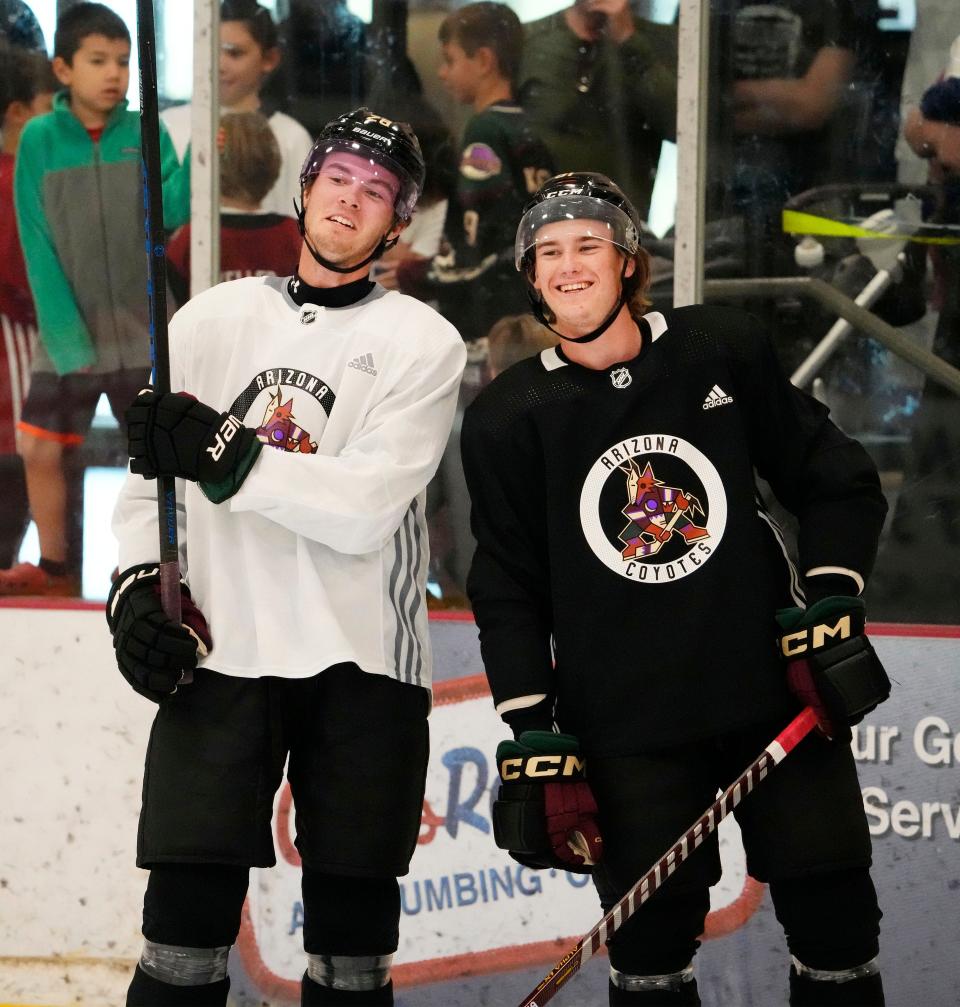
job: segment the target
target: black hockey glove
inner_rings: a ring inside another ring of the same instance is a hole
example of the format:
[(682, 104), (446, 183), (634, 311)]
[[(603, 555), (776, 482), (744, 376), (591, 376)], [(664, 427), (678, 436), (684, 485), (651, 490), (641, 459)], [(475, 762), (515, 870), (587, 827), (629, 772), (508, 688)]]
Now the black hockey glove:
[(106, 604), (106, 618), (111, 632), (119, 671), (137, 693), (157, 703), (175, 691), (184, 671), (196, 669), (198, 657), (206, 656), (212, 648), (212, 642), (205, 618), (193, 602), (188, 587), (181, 581), (182, 625), (177, 625), (164, 614), (161, 603), (159, 567), (153, 563), (130, 567), (120, 574), (112, 585)]
[(197, 482), (206, 496), (214, 503), (221, 503), (237, 492), (256, 460), (262, 447), (253, 430), (244, 426), (229, 413), (220, 413), (185, 393), (157, 393), (153, 388), (145, 388), (125, 413), (131, 471), (150, 480), (160, 475), (181, 477)]
[(820, 730), (831, 739), (847, 742), (851, 739), (850, 725), (855, 724), (889, 696), (891, 688), (889, 678), (865, 634), (865, 605), (861, 598), (829, 595), (807, 609), (791, 608), (778, 610), (777, 621), (780, 628), (779, 647), (787, 663), (788, 685), (792, 693), (803, 703), (812, 707), (818, 716)]
[(577, 739), (570, 735), (537, 730), (523, 732), (518, 739), (500, 742), (496, 755), (501, 783), (493, 809), (494, 838), (497, 846), (508, 851), (520, 863), (535, 869), (554, 867), (577, 873), (589, 873), (601, 856), (601, 839), (596, 820), (597, 806), (584, 774), (584, 764)]

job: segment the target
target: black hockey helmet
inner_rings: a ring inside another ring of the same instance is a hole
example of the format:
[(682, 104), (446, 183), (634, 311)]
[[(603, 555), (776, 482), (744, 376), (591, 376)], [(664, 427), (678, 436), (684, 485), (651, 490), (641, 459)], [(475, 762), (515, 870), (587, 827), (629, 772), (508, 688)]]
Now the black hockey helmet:
[[(616, 319), (637, 283), (637, 276), (626, 277), (629, 262), (639, 250), (641, 222), (635, 207), (619, 186), (603, 174), (591, 172), (567, 172), (552, 177), (545, 182), (526, 205), (517, 231), (515, 243), (515, 267), (525, 275), (528, 296), (535, 317), (558, 336), (569, 342), (586, 343), (599, 338)], [(624, 258), (620, 276), (620, 292), (619, 297), (604, 321), (592, 331), (578, 337), (567, 336), (553, 328), (553, 314), (534, 285), (532, 267), (538, 232), (544, 225), (565, 220), (583, 221), (584, 235), (611, 242), (623, 252)]]
[(401, 185), (393, 208), (400, 219), (409, 220), (423, 187), (426, 173), (424, 158), (416, 135), (409, 123), (394, 121), (376, 114), (364, 106), (339, 116), (324, 126), (304, 162), (300, 175), (301, 192), (318, 174), (324, 161), (329, 154), (338, 151), (366, 156), (395, 175)]
[(566, 172), (550, 178), (534, 195), (525, 207), (516, 235), (515, 248), (515, 267), (522, 271), (529, 263), (529, 257), (537, 243), (536, 233), (546, 224), (563, 220), (589, 220), (587, 233), (594, 237), (611, 242), (619, 247), (628, 257), (634, 255), (640, 247), (640, 218), (634, 205), (616, 183), (603, 174), (591, 172)]

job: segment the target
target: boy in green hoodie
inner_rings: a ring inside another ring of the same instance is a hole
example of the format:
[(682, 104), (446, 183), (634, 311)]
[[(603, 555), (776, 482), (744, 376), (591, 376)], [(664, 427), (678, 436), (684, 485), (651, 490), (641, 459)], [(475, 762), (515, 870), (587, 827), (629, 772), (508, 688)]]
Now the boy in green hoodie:
[[(140, 164), (140, 116), (127, 108), (130, 36), (122, 19), (101, 3), (82, 3), (69, 9), (58, 21), (55, 37), (53, 69), (64, 89), (55, 96), (52, 112), (32, 120), (24, 129), (18, 150), (14, 188), (19, 231), (37, 312), (40, 343), (32, 367), (30, 388), (18, 426), (30, 507), (38, 529), (41, 557), (39, 566), (22, 563), (0, 572), (0, 596), (76, 594), (77, 581), (67, 566), (67, 491), (63, 450), (82, 444), (101, 394), (106, 394), (117, 419), (149, 377), (150, 359), (144, 219)], [(161, 127), (164, 223), (170, 229), (186, 221), (189, 213), (189, 170), (179, 165), (171, 142)]]

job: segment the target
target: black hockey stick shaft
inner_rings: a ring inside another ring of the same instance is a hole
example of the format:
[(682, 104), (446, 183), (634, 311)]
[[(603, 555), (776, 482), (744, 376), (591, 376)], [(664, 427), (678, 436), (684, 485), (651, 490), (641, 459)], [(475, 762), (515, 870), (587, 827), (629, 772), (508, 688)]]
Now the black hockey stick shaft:
[[(168, 392), (170, 388), (169, 346), (167, 329), (165, 235), (164, 231), (155, 24), (153, 0), (137, 0), (138, 51), (141, 110), (140, 118), (143, 192), (145, 219), (149, 321), (154, 386), (158, 392)], [(160, 475), (157, 481), (159, 532), (161, 601), (166, 616), (177, 623), (181, 623), (181, 602), (175, 477)], [(185, 672), (182, 682), (192, 681), (191, 672)]]
[(646, 902), (705, 839), (716, 830), (720, 823), (761, 780), (817, 725), (817, 718), (811, 706), (799, 713), (747, 768), (613, 907), (594, 928), (579, 941), (554, 967), (535, 989), (523, 999), (519, 1007), (541, 1007), (552, 999), (560, 989), (641, 906)]

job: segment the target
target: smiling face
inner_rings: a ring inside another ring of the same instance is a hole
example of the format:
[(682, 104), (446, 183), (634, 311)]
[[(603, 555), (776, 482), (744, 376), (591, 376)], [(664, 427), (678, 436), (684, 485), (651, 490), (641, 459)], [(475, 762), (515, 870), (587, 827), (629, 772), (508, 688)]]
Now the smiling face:
[(233, 20), (221, 22), (220, 33), (219, 85), (221, 106), (239, 111), (253, 111), (259, 107), (259, 90), (266, 76), (276, 68), (280, 60), (280, 51), (276, 48), (265, 50), (254, 40), (245, 22)]
[(53, 62), (54, 72), (62, 84), (70, 89), (71, 108), (86, 127), (102, 126), (112, 110), (126, 95), (129, 82), (130, 43), (124, 39), (111, 39), (99, 34), (92, 34), (84, 37), (69, 63), (61, 57), (56, 57)]
[[(563, 335), (576, 337), (592, 331), (604, 321), (615, 306), (620, 295), (620, 276), (625, 257), (614, 243), (590, 233), (590, 219), (556, 221), (545, 225), (537, 231), (534, 258), (535, 275), (532, 282), (555, 317), (554, 328)], [(625, 276), (633, 275), (635, 264), (631, 259), (627, 265)]]
[(326, 258), (337, 265), (344, 266), (361, 261), (373, 251), (384, 236), (391, 238), (400, 233), (406, 222), (395, 222), (394, 208), (400, 185), (396, 176), (377, 163), (356, 154), (334, 151), (327, 156), (319, 172), (304, 196), (306, 232), (312, 244)]

